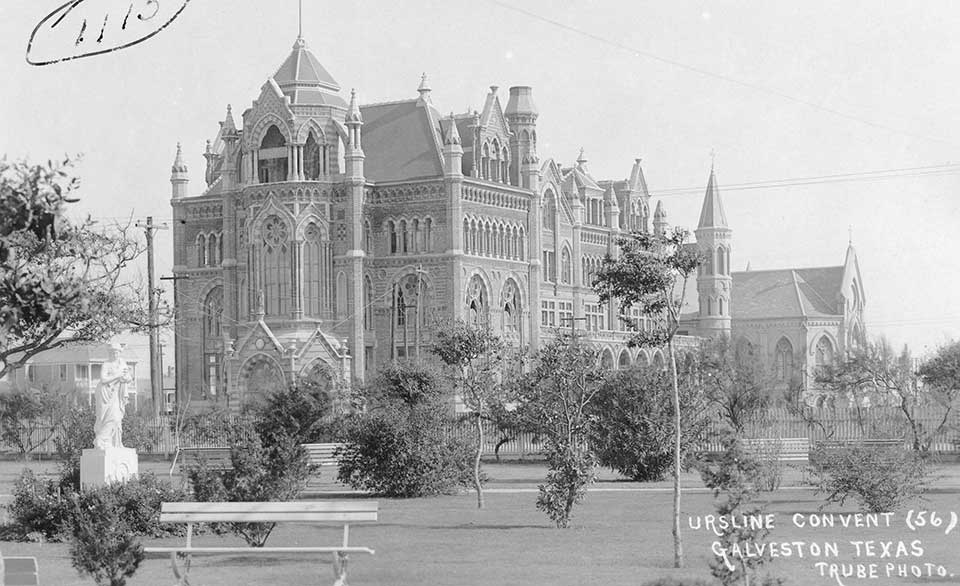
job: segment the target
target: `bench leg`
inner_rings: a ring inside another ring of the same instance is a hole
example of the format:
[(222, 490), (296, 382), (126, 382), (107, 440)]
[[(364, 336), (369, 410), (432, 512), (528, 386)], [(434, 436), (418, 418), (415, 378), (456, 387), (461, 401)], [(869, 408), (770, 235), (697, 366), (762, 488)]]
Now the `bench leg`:
[(333, 559), (333, 571), (335, 580), (333, 586), (348, 586), (346, 578), (348, 559), (348, 554), (341, 552), (335, 552)]
[[(171, 562), (174, 576), (178, 580), (176, 586), (190, 586), (189, 577), (189, 573), (192, 557), (188, 554), (184, 554), (175, 552), (171, 554)], [(182, 567), (178, 564), (178, 558), (184, 557), (184, 563)]]

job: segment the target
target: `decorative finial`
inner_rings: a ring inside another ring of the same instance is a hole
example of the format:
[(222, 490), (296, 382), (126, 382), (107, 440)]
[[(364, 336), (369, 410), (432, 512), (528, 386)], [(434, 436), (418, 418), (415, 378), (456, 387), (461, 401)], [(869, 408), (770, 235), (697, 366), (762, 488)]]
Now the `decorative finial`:
[(346, 118), (346, 123), (362, 123), (361, 113), (358, 105), (356, 92), (355, 88), (351, 88), (351, 97)]
[(852, 247), (852, 225), (848, 225), (848, 245)]
[(303, 19), (302, 14), (302, 0), (299, 0), (298, 5), (299, 3), (299, 18), (298, 25), (299, 23), (298, 32), (298, 40), (302, 40), (302, 23)]
[(444, 145), (461, 145), (461, 139), (456, 124), (454, 113), (451, 111), (448, 122), (448, 125), (443, 137)]
[(713, 172), (715, 167), (716, 156), (716, 152), (715, 149), (711, 149), (710, 153), (711, 161), (711, 172)]
[(172, 168), (172, 172), (177, 173), (187, 173), (187, 168), (183, 160), (181, 144), (178, 140), (177, 145), (177, 149), (175, 159)]
[(490, 86), (491, 94), (495, 94), (497, 93), (498, 87), (497, 85), (492, 85)]
[(420, 95), (420, 100), (424, 102), (429, 102), (430, 98), (429, 96), (431, 89), (427, 79), (427, 74), (424, 72), (422, 75), (420, 84), (418, 88), (418, 91)]
[(578, 165), (578, 166), (582, 167), (587, 161), (587, 159), (585, 155), (585, 149), (581, 146), (578, 157), (576, 161)]

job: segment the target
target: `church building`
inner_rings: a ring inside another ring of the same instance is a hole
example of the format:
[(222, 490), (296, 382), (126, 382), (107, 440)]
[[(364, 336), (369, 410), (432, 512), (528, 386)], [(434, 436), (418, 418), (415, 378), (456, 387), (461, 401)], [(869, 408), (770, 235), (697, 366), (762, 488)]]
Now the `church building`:
[[(436, 106), (426, 74), (407, 99), (362, 105), (353, 91), (347, 94), (299, 37), (289, 54), (237, 121), (229, 105), (214, 139), (206, 145), (204, 183), (192, 195), (179, 144), (171, 175), (174, 234), (177, 399), (224, 402), (236, 410), (300, 376), (318, 377), (336, 385), (359, 381), (393, 359), (427, 355), (436, 327), (458, 318), (490, 325), (511, 344), (535, 349), (560, 332), (575, 329), (583, 341), (599, 348), (604, 366), (613, 370), (636, 363), (663, 366), (663, 351), (626, 347), (632, 327), (648, 327), (645, 316), (620, 311), (616, 303), (601, 305), (590, 285), (606, 254), (617, 255), (617, 238), (625, 232), (668, 229), (661, 201), (650, 218), (650, 197), (639, 158), (625, 164), (627, 179), (594, 179), (583, 151), (568, 167), (538, 153), (537, 109), (530, 86), (509, 87), (504, 105), (498, 86), (491, 86), (480, 109), (446, 114)], [(844, 350), (862, 335), (863, 287), (852, 246), (842, 268), (731, 272), (731, 236), (712, 169), (695, 238), (710, 260), (702, 267), (679, 345), (694, 347), (698, 336), (734, 333), (761, 345), (776, 367), (794, 374)]]

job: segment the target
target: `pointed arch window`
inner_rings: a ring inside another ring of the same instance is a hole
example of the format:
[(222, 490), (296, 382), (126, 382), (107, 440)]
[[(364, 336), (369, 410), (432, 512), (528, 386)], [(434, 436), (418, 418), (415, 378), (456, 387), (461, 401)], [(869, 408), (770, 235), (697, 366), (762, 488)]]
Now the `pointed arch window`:
[(509, 183), (509, 167), (508, 152), (506, 148), (503, 148), (501, 152), (500, 163), (500, 178), (503, 183)]
[(722, 316), (725, 315), (724, 310), (725, 309), (724, 305), (724, 300), (722, 297), (718, 299), (718, 315)]
[(398, 251), (398, 240), (396, 226), (392, 220), (388, 222), (389, 239), (390, 253), (395, 255)]
[(202, 267), (207, 265), (207, 250), (206, 239), (203, 234), (199, 234), (196, 241), (197, 253), (197, 266)]
[(572, 284), (572, 263), (570, 253), (568, 248), (564, 247), (561, 252), (561, 282), (564, 284)]
[(215, 234), (210, 234), (207, 243), (208, 250), (207, 255), (207, 265), (212, 266), (218, 266), (217, 250), (218, 252), (217, 235)]
[(490, 151), (489, 144), (485, 143), (482, 148), (481, 165), (481, 178), (486, 179), (490, 179)]
[(270, 125), (261, 142), (260, 148), (257, 154), (258, 160), (257, 165), (260, 183), (287, 181), (289, 168), (289, 156), (286, 139), (276, 125)]
[(203, 346), (202, 350), (204, 363), (202, 368), (203, 382), (203, 391), (209, 396), (216, 396), (221, 385), (220, 366), (223, 361), (222, 319), (223, 311), (223, 287), (217, 286), (206, 295), (203, 304)]
[(304, 146), (303, 156), (304, 176), (306, 180), (319, 180), (323, 171), (322, 150), (320, 144), (312, 131), (311, 131)]
[(374, 300), (372, 283), (369, 277), (364, 277), (364, 300), (363, 317), (364, 329), (367, 331), (374, 331), (373, 316), (373, 304)]
[(554, 230), (556, 229), (556, 200), (555, 195), (552, 189), (548, 189), (545, 193), (544, 197), (543, 212), (543, 226), (545, 229)]
[(501, 328), (505, 335), (519, 343), (522, 343), (522, 322), (521, 313), (522, 309), (519, 288), (513, 279), (510, 279), (505, 283), (502, 295), (503, 309)]
[(411, 273), (403, 277), (394, 284), (393, 303), (392, 312), (394, 325), (391, 331), (393, 358), (404, 358), (413, 355), (419, 356), (422, 352), (422, 347), (430, 341), (427, 339), (425, 326), (429, 317), (429, 285), (421, 273)]
[(264, 309), (267, 315), (276, 316), (284, 315), (289, 312), (290, 300), (290, 280), (291, 274), (289, 233), (289, 227), (278, 215), (271, 215), (264, 222), (261, 229), (261, 265), (263, 271), (262, 282), (263, 287)]
[(310, 222), (304, 230), (303, 253), (302, 257), (303, 267), (303, 277), (302, 282), (304, 301), (304, 313), (310, 317), (323, 317), (328, 315), (331, 307), (331, 290), (333, 263), (332, 258), (332, 250), (326, 228), (314, 222)]
[(794, 369), (794, 357), (792, 345), (786, 338), (781, 338), (778, 342), (775, 349), (774, 368), (776, 379), (780, 382), (789, 382)]
[(432, 240), (432, 236), (433, 223), (431, 218), (426, 218), (424, 222), (424, 252), (432, 252), (433, 244)]
[(478, 275), (474, 275), (469, 282), (467, 289), (466, 302), (468, 321), (475, 325), (484, 325), (488, 323), (488, 299), (485, 286), (482, 280)]
[(726, 274), (725, 265), (725, 255), (723, 247), (718, 247), (716, 251), (717, 265), (717, 274), (723, 275)]
[(825, 335), (822, 335), (818, 341), (815, 348), (815, 365), (818, 370), (822, 370), (832, 366), (834, 362), (834, 350), (833, 345), (829, 338)]

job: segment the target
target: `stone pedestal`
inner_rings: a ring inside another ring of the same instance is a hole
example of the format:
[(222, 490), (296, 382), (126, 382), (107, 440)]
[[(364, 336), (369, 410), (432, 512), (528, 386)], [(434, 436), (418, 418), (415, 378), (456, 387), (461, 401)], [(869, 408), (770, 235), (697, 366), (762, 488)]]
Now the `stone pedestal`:
[(136, 450), (132, 448), (115, 448), (99, 449), (84, 449), (81, 458), (81, 486), (93, 488), (116, 482), (124, 482), (138, 474), (138, 458)]

